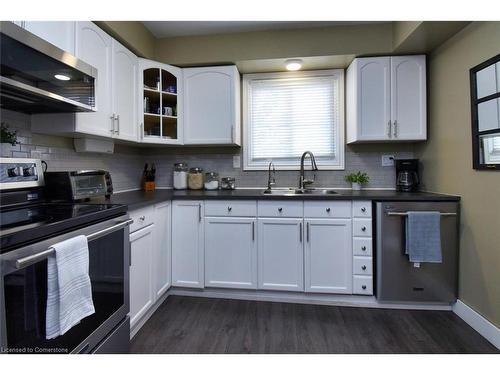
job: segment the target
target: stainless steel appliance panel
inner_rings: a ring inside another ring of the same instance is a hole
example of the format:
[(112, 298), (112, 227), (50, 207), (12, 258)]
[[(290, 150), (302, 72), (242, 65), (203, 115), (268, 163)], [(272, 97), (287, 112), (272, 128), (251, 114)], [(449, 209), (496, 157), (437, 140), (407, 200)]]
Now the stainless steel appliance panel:
[[(376, 209), (376, 296), (380, 301), (405, 302), (451, 303), (457, 299), (458, 272), (458, 238), (459, 206), (458, 202), (376, 202)], [(438, 211), (442, 213), (441, 220), (441, 239), (443, 263), (421, 263), (419, 268), (414, 267), (405, 253), (405, 218), (404, 214), (408, 211)]]

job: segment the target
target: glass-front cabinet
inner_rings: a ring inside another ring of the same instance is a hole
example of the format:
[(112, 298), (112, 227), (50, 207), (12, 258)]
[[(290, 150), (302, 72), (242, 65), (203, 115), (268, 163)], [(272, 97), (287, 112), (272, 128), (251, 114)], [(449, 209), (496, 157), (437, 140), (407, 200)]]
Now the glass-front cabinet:
[(139, 80), (140, 93), (139, 114), (139, 126), (140, 142), (168, 144), (182, 144), (182, 70), (176, 67), (144, 59), (140, 59)]

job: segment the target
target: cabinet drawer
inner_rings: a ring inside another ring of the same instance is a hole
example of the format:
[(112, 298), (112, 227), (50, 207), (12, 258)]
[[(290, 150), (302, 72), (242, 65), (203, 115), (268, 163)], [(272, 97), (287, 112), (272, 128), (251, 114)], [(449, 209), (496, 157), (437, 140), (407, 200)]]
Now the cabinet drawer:
[(371, 201), (353, 201), (352, 205), (353, 213), (353, 217), (367, 218), (371, 218), (372, 216), (372, 205)]
[(258, 217), (303, 217), (303, 202), (277, 201), (258, 201)]
[(358, 275), (372, 275), (372, 257), (356, 257), (356, 255), (353, 259), (353, 274)]
[(372, 276), (360, 276), (357, 275), (353, 276), (353, 294), (369, 295), (373, 295), (373, 281)]
[(372, 238), (354, 238), (353, 241), (353, 255), (358, 256), (372, 256)]
[(353, 219), (353, 236), (356, 237), (371, 237), (372, 235), (372, 220), (370, 219)]
[(309, 218), (351, 218), (351, 201), (325, 201), (317, 202), (305, 201), (304, 204), (304, 216)]
[(234, 201), (205, 201), (205, 216), (225, 216), (246, 217), (244, 216), (253, 217), (257, 217), (257, 206), (256, 201), (248, 200), (250, 201)]
[(135, 221), (130, 226), (130, 233), (145, 227), (153, 223), (154, 221), (154, 206), (149, 206), (142, 208), (129, 212), (130, 217)]

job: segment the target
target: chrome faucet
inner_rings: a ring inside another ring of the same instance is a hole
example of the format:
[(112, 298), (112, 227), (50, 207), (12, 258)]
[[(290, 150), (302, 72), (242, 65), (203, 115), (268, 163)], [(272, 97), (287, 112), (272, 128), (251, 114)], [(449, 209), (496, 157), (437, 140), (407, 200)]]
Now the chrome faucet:
[(268, 176), (267, 191), (271, 191), (273, 186), (276, 184), (275, 175), (276, 171), (273, 163), (271, 162), (269, 163), (268, 172)]
[(310, 156), (312, 169), (313, 171), (317, 171), (318, 170), (314, 156), (312, 152), (310, 151), (305, 151), (302, 155), (300, 165), (299, 190), (303, 190), (307, 187), (305, 186), (314, 183), (315, 178), (315, 174), (312, 180), (305, 179), (304, 163), (305, 159), (305, 158), (308, 154)]

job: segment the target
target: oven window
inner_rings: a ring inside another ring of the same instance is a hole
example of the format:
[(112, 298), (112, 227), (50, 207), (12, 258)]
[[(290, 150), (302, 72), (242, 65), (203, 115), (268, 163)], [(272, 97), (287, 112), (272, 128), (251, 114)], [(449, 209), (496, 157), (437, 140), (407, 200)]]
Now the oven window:
[(78, 193), (85, 192), (90, 190), (93, 191), (97, 189), (105, 189), (105, 182), (104, 175), (91, 175), (89, 176), (85, 175), (82, 176), (74, 176), (73, 179)]
[(55, 353), (69, 353), (95, 331), (120, 308), (124, 305), (125, 282), (124, 271), (124, 231), (121, 230), (89, 242), (89, 271), (92, 288), (92, 298), (96, 312), (92, 315), (85, 318), (65, 334), (54, 339), (45, 340), (45, 322), (47, 291), (47, 259), (19, 271), (6, 275), (4, 279), (7, 343), (8, 349), (39, 348), (50, 349)]

